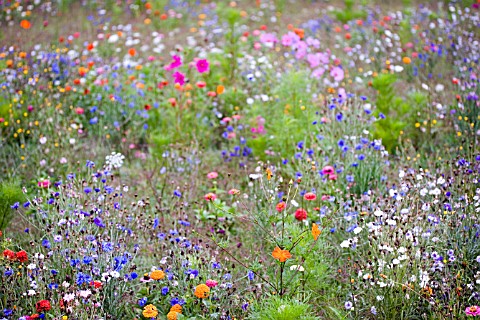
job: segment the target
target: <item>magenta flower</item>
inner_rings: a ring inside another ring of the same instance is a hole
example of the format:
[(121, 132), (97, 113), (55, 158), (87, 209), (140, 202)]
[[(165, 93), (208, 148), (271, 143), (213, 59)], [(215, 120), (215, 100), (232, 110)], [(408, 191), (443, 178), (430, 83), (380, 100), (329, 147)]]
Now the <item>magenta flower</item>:
[(183, 85), (185, 82), (185, 75), (182, 73), (177, 71), (172, 75), (174, 78), (174, 83), (179, 83), (177, 84)]
[(38, 186), (42, 188), (48, 188), (50, 185), (50, 181), (48, 180), (43, 180), (38, 182)]
[(214, 280), (210, 279), (209, 278), (206, 282), (206, 285), (210, 288), (216, 287), (218, 284), (218, 282)]
[(333, 167), (328, 165), (329, 166), (325, 166), (322, 170), (322, 174), (325, 175), (330, 175), (335, 173), (334, 169)]
[(199, 73), (204, 73), (209, 71), (209, 64), (208, 60), (204, 59), (201, 59), (197, 61), (196, 66)]
[(182, 64), (181, 57), (176, 55), (175, 54), (172, 58), (173, 60), (169, 65), (165, 67), (165, 70), (172, 70), (181, 66), (182, 66)]
[(465, 312), (467, 316), (479, 316), (480, 314), (480, 307), (478, 306), (470, 306), (465, 309)]

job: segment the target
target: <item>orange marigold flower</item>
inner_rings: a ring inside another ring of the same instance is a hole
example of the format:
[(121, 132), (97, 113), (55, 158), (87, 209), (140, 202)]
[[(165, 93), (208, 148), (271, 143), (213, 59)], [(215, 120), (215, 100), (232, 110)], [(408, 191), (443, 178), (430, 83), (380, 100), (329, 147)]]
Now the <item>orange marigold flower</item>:
[(170, 311), (167, 315), (167, 320), (176, 320), (178, 319), (177, 314), (178, 316), (178, 312), (174, 311)]
[(174, 311), (175, 312), (181, 313), (182, 311), (182, 306), (180, 304), (176, 304), (174, 305), (170, 308), (170, 312)]
[(142, 313), (145, 318), (154, 318), (158, 315), (158, 311), (156, 307), (152, 304), (150, 304), (145, 306), (143, 311)]
[(273, 257), (281, 262), (285, 262), (286, 260), (291, 258), (291, 253), (287, 250), (283, 250), (278, 247), (278, 246), (273, 250), (272, 255)]
[(208, 297), (210, 292), (210, 288), (205, 284), (199, 284), (195, 289), (194, 295), (198, 298), (202, 299)]
[(170, 309), (170, 312), (175, 312), (182, 313), (182, 306), (177, 303), (178, 304), (174, 304)]
[(312, 229), (311, 232), (314, 239), (316, 241), (321, 233), (321, 232), (317, 224), (313, 223), (312, 225)]
[(164, 278), (165, 277), (165, 273), (161, 270), (155, 270), (150, 273), (150, 278), (154, 280), (160, 280)]

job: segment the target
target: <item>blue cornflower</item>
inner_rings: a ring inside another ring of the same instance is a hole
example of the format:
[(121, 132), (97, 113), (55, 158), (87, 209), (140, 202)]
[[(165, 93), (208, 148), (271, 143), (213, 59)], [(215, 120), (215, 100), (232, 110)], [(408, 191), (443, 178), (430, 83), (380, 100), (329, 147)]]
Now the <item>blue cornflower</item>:
[(169, 292), (169, 288), (166, 286), (161, 289), (161, 294), (164, 296), (168, 294)]
[(102, 246), (102, 250), (105, 252), (109, 252), (113, 251), (114, 248), (112, 243), (110, 242), (103, 242)]
[(140, 307), (144, 307), (146, 304), (148, 300), (148, 298), (147, 297), (143, 297), (143, 298), (138, 300), (138, 304)]
[(48, 239), (44, 239), (43, 241), (42, 239), (42, 246), (48, 249), (50, 249), (51, 245)]

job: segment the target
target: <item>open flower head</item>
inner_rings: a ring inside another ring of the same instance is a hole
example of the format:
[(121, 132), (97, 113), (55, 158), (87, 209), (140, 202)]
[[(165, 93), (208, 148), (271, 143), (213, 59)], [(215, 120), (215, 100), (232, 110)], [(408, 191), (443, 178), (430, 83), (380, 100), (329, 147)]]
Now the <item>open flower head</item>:
[(287, 250), (284, 250), (280, 249), (278, 246), (273, 250), (272, 255), (273, 257), (283, 263), (284, 262), (288, 259), (292, 258), (291, 257), (291, 253)]
[(156, 307), (152, 304), (150, 304), (145, 306), (143, 311), (142, 313), (144, 317), (149, 318), (154, 318), (158, 315), (158, 311)]
[(161, 280), (165, 277), (165, 273), (161, 270), (155, 270), (150, 273), (150, 278), (154, 280)]
[(210, 292), (210, 288), (205, 284), (199, 284), (195, 289), (194, 295), (198, 298), (203, 299), (208, 297)]

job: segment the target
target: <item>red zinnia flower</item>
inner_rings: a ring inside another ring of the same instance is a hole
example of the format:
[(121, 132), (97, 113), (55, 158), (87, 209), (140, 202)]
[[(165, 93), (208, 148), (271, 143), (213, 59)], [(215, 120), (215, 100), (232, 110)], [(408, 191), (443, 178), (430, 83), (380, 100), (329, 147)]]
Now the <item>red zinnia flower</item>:
[(307, 219), (307, 211), (304, 209), (300, 208), (296, 210), (294, 216), (295, 214), (295, 219), (302, 221)]
[(28, 257), (26, 252), (23, 250), (20, 251), (16, 253), (16, 258), (19, 262), (23, 263), (28, 261)]
[(47, 300), (41, 300), (37, 302), (35, 306), (37, 311), (37, 312), (41, 313), (47, 311), (49, 311), (51, 308), (50, 302)]
[(317, 196), (313, 193), (311, 192), (309, 192), (304, 195), (304, 199), (310, 201), (316, 200)]
[(12, 251), (8, 249), (6, 249), (3, 251), (3, 255), (4, 257), (9, 259), (10, 260), (14, 260), (15, 258), (15, 252)]

